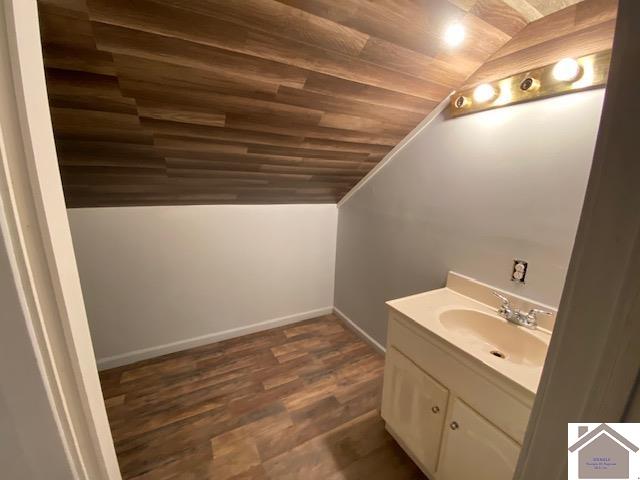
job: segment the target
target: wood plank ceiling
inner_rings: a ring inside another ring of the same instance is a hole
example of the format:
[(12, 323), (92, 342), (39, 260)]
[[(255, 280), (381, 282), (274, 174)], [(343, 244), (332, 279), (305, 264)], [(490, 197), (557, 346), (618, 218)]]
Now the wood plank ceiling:
[(488, 59), (465, 83), (465, 89), (482, 83), (497, 80), (516, 73), (534, 69), (549, 64), (566, 57), (576, 57), (611, 49), (614, 35), (618, 4), (617, 0), (586, 0), (581, 3), (575, 4), (530, 23), (511, 40)]
[[(39, 0), (39, 6), (48, 91), (64, 189), (68, 207), (230, 203), (279, 203), (336, 202), (452, 91), (456, 89), (531, 21), (571, 4), (577, 0), (63, 0)], [(466, 27), (466, 40), (457, 48), (447, 47), (442, 34), (453, 21)]]

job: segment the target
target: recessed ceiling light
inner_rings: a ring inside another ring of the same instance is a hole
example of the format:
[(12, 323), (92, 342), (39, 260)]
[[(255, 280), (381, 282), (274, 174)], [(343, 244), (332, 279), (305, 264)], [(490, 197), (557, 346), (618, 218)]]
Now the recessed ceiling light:
[(446, 43), (450, 46), (454, 47), (460, 45), (464, 41), (465, 35), (465, 29), (460, 23), (455, 23), (448, 26), (444, 34), (444, 39)]
[(556, 63), (553, 69), (553, 75), (556, 80), (561, 81), (568, 82), (572, 82), (576, 80), (580, 77), (582, 73), (582, 69), (576, 60), (572, 58), (565, 58)]
[(494, 99), (497, 95), (496, 89), (491, 85), (486, 83), (480, 85), (476, 87), (473, 93), (473, 97), (475, 101), (479, 103), (483, 103)]

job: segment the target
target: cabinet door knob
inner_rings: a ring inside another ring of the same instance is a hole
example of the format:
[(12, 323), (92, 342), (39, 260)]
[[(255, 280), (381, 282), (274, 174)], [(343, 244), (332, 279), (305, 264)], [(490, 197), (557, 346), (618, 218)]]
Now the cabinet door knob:
[(439, 413), (440, 409), (438, 406), (433, 406), (431, 410), (435, 414)]
[(459, 424), (455, 421), (453, 421), (452, 423), (451, 421), (450, 428), (453, 430), (457, 430), (459, 428)]

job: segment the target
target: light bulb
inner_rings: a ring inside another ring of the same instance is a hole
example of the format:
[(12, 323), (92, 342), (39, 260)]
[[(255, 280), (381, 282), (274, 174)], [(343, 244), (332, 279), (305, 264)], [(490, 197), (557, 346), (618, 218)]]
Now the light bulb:
[(460, 45), (464, 41), (465, 35), (465, 29), (460, 23), (455, 23), (448, 26), (444, 34), (444, 39), (446, 43), (450, 46), (454, 47)]
[(489, 84), (484, 83), (478, 86), (474, 89), (473, 96), (474, 100), (478, 103), (483, 103), (494, 99), (497, 95), (496, 89)]
[(554, 67), (552, 72), (555, 79), (559, 81), (572, 82), (576, 80), (580, 77), (582, 73), (582, 69), (576, 60), (571, 58), (565, 58), (556, 63)]

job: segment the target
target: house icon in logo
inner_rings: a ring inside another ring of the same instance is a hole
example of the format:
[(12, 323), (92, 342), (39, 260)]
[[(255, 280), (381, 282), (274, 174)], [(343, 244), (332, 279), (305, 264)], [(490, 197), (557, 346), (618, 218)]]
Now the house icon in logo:
[(586, 426), (578, 427), (579, 439), (568, 448), (571, 453), (578, 451), (578, 479), (629, 479), (629, 457), (631, 452), (636, 452), (640, 449), (606, 424), (601, 424), (590, 432)]

